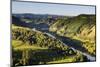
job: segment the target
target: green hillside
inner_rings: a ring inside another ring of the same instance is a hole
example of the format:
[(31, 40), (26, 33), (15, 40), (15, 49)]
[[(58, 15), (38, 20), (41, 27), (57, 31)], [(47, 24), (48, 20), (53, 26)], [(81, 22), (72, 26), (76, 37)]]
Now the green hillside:
[(95, 34), (96, 36), (95, 32), (96, 18), (96, 16), (94, 15), (86, 15), (82, 14), (82, 15), (77, 16), (65, 19), (61, 19), (61, 18), (57, 20), (54, 24), (51, 25), (49, 29), (50, 31), (55, 32), (61, 36), (68, 37), (73, 38), (71, 39), (76, 39), (82, 41), (84, 44), (81, 46), (85, 47), (90, 54), (95, 55), (95, 49), (96, 51), (95, 46), (95, 36), (96, 38)]
[(45, 34), (39, 31), (30, 29), (25, 27), (21, 27), (13, 25), (12, 26), (12, 54), (13, 66), (28, 65), (44, 64), (60, 63), (69, 62), (76, 62), (87, 61), (87, 58), (78, 52), (65, 45), (57, 39), (52, 38)]

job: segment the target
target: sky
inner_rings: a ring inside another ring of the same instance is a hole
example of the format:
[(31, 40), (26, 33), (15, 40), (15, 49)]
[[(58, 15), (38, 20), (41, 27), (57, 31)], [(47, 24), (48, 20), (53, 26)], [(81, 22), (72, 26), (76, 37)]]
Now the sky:
[(42, 3), (30, 2), (23, 2), (13, 1), (12, 4), (12, 13), (15, 13), (13, 14), (18, 13), (26, 13), (41, 14), (50, 14), (59, 15), (72, 16), (76, 16), (80, 14), (95, 14), (95, 6), (84, 6), (80, 5), (82, 6), (78, 5), (73, 5), (65, 4), (67, 5), (61, 4), (53, 4), (49, 3), (51, 4), (46, 3)]

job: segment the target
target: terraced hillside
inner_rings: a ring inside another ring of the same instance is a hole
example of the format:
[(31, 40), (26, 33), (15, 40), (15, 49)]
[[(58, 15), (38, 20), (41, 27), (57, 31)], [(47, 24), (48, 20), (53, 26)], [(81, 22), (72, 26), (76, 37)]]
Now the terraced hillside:
[(84, 43), (80, 46), (86, 47), (85, 48), (88, 52), (89, 53), (93, 55), (95, 55), (96, 50), (95, 47), (95, 40), (96, 34), (95, 33), (96, 29), (95, 31), (96, 23), (96, 16), (94, 15), (87, 15), (83, 14), (81, 15), (65, 19), (62, 19), (60, 18), (54, 23), (50, 26), (49, 30), (53, 32), (56, 32), (58, 35), (66, 37), (69, 37), (73, 39), (80, 40), (82, 42)]

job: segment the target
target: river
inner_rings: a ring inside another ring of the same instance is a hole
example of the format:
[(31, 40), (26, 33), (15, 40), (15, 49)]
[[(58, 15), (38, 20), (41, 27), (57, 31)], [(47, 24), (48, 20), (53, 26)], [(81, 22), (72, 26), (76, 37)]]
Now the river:
[(43, 28), (44, 29), (40, 28), (39, 29), (33, 28), (33, 30), (38, 30), (44, 32), (44, 34), (46, 34), (51, 37), (57, 39), (59, 39), (63, 44), (68, 46), (72, 49), (79, 52), (83, 55), (87, 57), (89, 61), (94, 62), (92, 61), (96, 61), (96, 57), (91, 55), (90, 54), (85, 52), (87, 50), (84, 50), (84, 48), (78, 45), (79, 46), (75, 45), (73, 45), (78, 43), (82, 44), (80, 41), (76, 40), (75, 41), (69, 38), (60, 36), (53, 32), (50, 32), (48, 28), (45, 29)]

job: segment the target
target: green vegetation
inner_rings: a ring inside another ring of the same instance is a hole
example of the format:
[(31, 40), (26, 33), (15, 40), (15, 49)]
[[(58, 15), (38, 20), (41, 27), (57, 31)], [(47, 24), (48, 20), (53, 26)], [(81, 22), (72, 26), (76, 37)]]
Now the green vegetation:
[(63, 43), (56, 39), (54, 39), (45, 34), (41, 32), (36, 30), (32, 30), (28, 28), (24, 27), (20, 27), (18, 26), (12, 25), (12, 52), (13, 66), (19, 66), (30, 65), (45, 64), (59, 63), (70, 62), (74, 62), (87, 61), (87, 58), (83, 55), (67, 46), (63, 44)]
[(57, 20), (56, 21), (55, 23), (50, 26), (49, 30), (53, 32), (56, 32), (58, 35), (66, 37), (69, 37), (73, 39), (79, 40), (85, 44), (81, 45), (81, 46), (85, 47), (85, 48), (88, 52), (89, 53), (93, 55), (95, 55), (95, 49), (96, 51), (95, 46), (95, 38), (96, 36), (95, 31), (96, 17), (95, 15), (80, 15), (78, 16), (77, 16), (65, 19), (62, 18), (61, 20), (61, 18)]
[(12, 32), (13, 32), (12, 35), (13, 40), (19, 40), (25, 43), (27, 43), (31, 45), (35, 44), (33, 45), (35, 46), (44, 47), (55, 48), (59, 48), (63, 50), (67, 49), (69, 47), (65, 45), (64, 45), (58, 40), (52, 38), (47, 35), (42, 33), (42, 32), (36, 30), (34, 31), (30, 29), (26, 28), (17, 27), (13, 27)]

